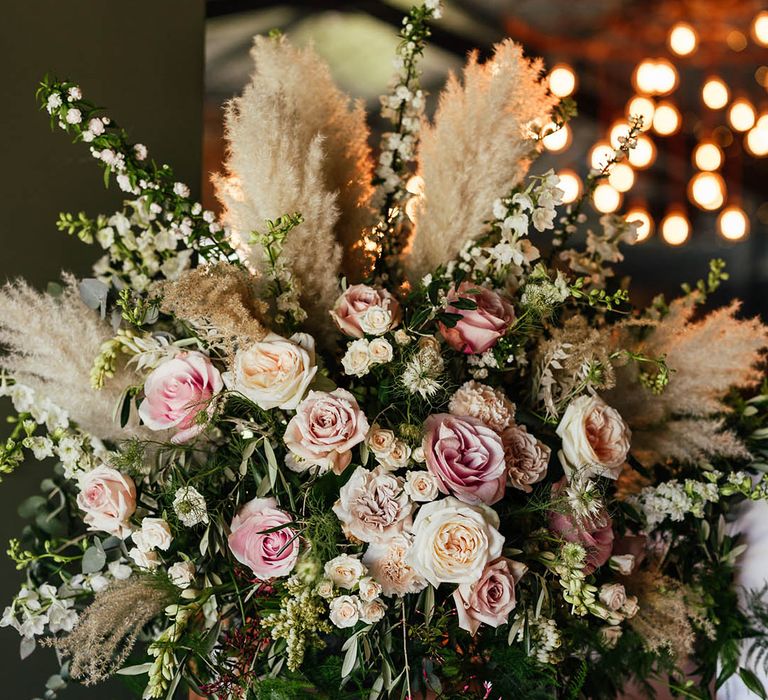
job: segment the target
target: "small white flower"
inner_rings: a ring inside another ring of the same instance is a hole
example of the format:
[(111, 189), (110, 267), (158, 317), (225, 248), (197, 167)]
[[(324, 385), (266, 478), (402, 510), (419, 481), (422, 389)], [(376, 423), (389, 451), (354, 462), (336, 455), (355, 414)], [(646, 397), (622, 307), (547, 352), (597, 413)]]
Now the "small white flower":
[(115, 238), (115, 233), (113, 228), (109, 226), (98, 229), (95, 237), (97, 241), (103, 249), (109, 249), (114, 244)]
[(68, 93), (68, 100), (71, 101), (82, 100), (82, 92), (79, 86), (74, 86), (69, 88)]
[(57, 109), (62, 106), (62, 98), (60, 93), (56, 92), (51, 94), (48, 98), (46, 106), (48, 112), (51, 113)]
[(325, 564), (324, 569), (325, 577), (333, 583), (338, 588), (352, 589), (367, 572), (366, 568), (362, 563), (359, 558), (345, 554), (336, 557)]
[(398, 345), (403, 346), (407, 345), (411, 342), (411, 338), (405, 329), (399, 328), (394, 333), (394, 337), (395, 341)]
[(133, 533), (132, 539), (136, 547), (145, 553), (157, 548), (167, 552), (173, 539), (171, 533), (169, 524), (164, 520), (160, 518), (144, 518), (141, 523), (141, 531)]
[(370, 602), (379, 597), (382, 593), (382, 586), (371, 577), (367, 576), (360, 579), (358, 590), (361, 600), (365, 602)]
[(37, 436), (35, 437), (28, 437), (23, 442), (24, 446), (32, 450), (35, 459), (40, 460), (53, 456), (54, 453), (52, 440), (46, 436)]
[(173, 506), (174, 511), (184, 525), (188, 527), (192, 527), (201, 523), (206, 524), (210, 521), (207, 512), (207, 506), (204, 498), (193, 486), (187, 486), (178, 489), (174, 497)]
[(381, 600), (378, 599), (363, 603), (360, 613), (360, 620), (367, 624), (373, 624), (381, 620), (384, 616), (386, 612), (386, 605)]
[(123, 563), (124, 560), (110, 562), (108, 565), (108, 571), (113, 578), (117, 580), (127, 580), (132, 574), (131, 567)]
[(189, 587), (194, 579), (195, 573), (195, 566), (192, 562), (186, 561), (180, 561), (173, 564), (168, 570), (168, 575), (172, 583), (181, 589), (185, 589)]
[(360, 599), (357, 596), (343, 595), (332, 600), (329, 607), (330, 611), (329, 617), (331, 622), (338, 628), (348, 628), (353, 627), (359, 620), (362, 607)]
[(67, 123), (72, 125), (79, 124), (82, 120), (82, 115), (80, 110), (75, 108), (67, 110), (66, 116), (65, 118)]
[(159, 566), (160, 562), (158, 554), (154, 551), (148, 552), (144, 552), (135, 547), (128, 551), (129, 556), (140, 569), (153, 570)]
[(87, 130), (82, 132), (81, 137), (83, 141), (84, 142), (88, 143), (93, 141), (95, 137), (93, 133), (91, 131)]
[(146, 146), (140, 143), (134, 145), (133, 148), (134, 155), (138, 161), (142, 161), (146, 159), (148, 155), (148, 150)]
[(190, 188), (185, 184), (181, 182), (176, 182), (173, 187), (173, 191), (177, 196), (185, 198), (190, 196)]
[(328, 579), (323, 579), (316, 587), (316, 593), (321, 597), (325, 599), (333, 598), (335, 589), (333, 582)]

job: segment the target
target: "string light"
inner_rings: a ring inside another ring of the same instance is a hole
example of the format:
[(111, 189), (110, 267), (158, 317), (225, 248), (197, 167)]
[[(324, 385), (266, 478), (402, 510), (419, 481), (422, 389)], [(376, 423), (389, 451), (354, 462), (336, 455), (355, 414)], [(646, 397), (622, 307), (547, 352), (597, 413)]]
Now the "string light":
[(696, 50), (698, 42), (698, 37), (693, 27), (686, 23), (680, 22), (673, 27), (668, 36), (668, 41), (671, 51), (680, 56), (687, 56), (691, 54)]
[(690, 233), (690, 224), (684, 213), (678, 212), (671, 212), (665, 216), (661, 223), (660, 229), (663, 239), (669, 244), (675, 246), (681, 245), (688, 240)]
[(542, 139), (542, 143), (547, 150), (556, 153), (566, 150), (570, 145), (572, 138), (571, 130), (568, 124), (565, 124), (550, 133)]
[(557, 173), (560, 180), (558, 186), (564, 192), (563, 197), (563, 202), (567, 204), (575, 201), (581, 195), (582, 189), (582, 182), (578, 175), (573, 170), (565, 169)]
[(729, 91), (727, 86), (719, 77), (709, 77), (702, 88), (702, 98), (706, 106), (714, 110), (723, 108), (727, 103), (729, 99)]
[(668, 136), (677, 132), (680, 127), (682, 119), (679, 111), (675, 105), (670, 102), (665, 101), (658, 104), (655, 111), (653, 122), (653, 128), (656, 133), (663, 136)]
[(635, 176), (633, 169), (625, 163), (616, 163), (611, 169), (608, 180), (610, 185), (619, 192), (626, 192), (630, 190), (634, 184)]
[(747, 134), (745, 140), (745, 145), (750, 154), (756, 157), (765, 157), (768, 153), (768, 124), (761, 118), (755, 126)]
[(558, 97), (566, 97), (570, 95), (575, 91), (577, 83), (576, 75), (573, 69), (568, 64), (557, 64), (551, 71), (549, 75), (549, 88), (551, 93)]
[(628, 160), (633, 167), (640, 169), (644, 169), (650, 167), (656, 159), (656, 146), (648, 136), (642, 134), (637, 137), (637, 142), (635, 148), (631, 149), (628, 154)]
[(609, 184), (604, 183), (597, 186), (593, 194), (593, 203), (595, 208), (602, 213), (611, 213), (616, 211), (621, 204), (622, 197), (620, 193)]
[(645, 241), (652, 235), (654, 222), (647, 210), (641, 207), (635, 207), (625, 214), (627, 222), (639, 222), (640, 224), (637, 230), (637, 237), (636, 242), (640, 243)]
[(723, 204), (725, 199), (726, 189), (725, 183), (723, 179), (719, 174), (712, 172), (699, 172), (689, 181), (688, 191), (689, 197), (693, 203), (705, 210), (711, 211), (720, 208)]
[(592, 168), (598, 170), (602, 169), (614, 156), (615, 149), (605, 142), (598, 142), (591, 150), (589, 156), (589, 162)]
[(667, 95), (677, 87), (678, 81), (678, 74), (673, 64), (665, 58), (659, 59), (644, 59), (635, 69), (633, 76), (633, 82), (638, 92), (648, 95)]
[(757, 14), (754, 19), (752, 25), (752, 36), (757, 43), (763, 46), (768, 46), (768, 11), (764, 11)]
[(644, 131), (651, 127), (655, 110), (655, 103), (647, 97), (641, 96), (636, 96), (627, 104), (626, 113), (627, 117), (640, 116), (644, 119), (642, 129)]
[(709, 141), (703, 141), (696, 146), (693, 153), (693, 162), (698, 169), (704, 171), (712, 171), (716, 170), (722, 166), (724, 156), (723, 152), (719, 146), (713, 142)]
[(756, 119), (756, 114), (755, 109), (751, 103), (745, 98), (739, 98), (733, 102), (728, 112), (728, 120), (734, 130), (742, 132), (747, 131), (754, 126)]
[(724, 238), (731, 241), (737, 241), (742, 239), (747, 235), (749, 228), (749, 221), (745, 212), (739, 206), (729, 206), (720, 213), (717, 221), (719, 234)]

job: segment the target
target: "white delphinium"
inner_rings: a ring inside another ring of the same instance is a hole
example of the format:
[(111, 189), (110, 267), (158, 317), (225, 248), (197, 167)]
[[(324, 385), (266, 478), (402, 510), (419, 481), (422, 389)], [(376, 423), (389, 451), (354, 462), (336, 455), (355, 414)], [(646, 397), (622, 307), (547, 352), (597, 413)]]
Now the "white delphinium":
[(682, 483), (674, 479), (652, 487), (647, 487), (642, 490), (639, 495), (631, 499), (632, 503), (638, 507), (645, 517), (648, 528), (652, 529), (668, 518), (674, 522), (680, 522), (689, 514), (699, 518), (704, 518), (704, 506), (709, 502), (718, 502), (720, 493), (716, 483), (707, 483), (689, 479)]
[(202, 523), (206, 525), (209, 521), (206, 501), (202, 494), (190, 485), (177, 489), (173, 502), (173, 509), (181, 522), (187, 527), (192, 527)]

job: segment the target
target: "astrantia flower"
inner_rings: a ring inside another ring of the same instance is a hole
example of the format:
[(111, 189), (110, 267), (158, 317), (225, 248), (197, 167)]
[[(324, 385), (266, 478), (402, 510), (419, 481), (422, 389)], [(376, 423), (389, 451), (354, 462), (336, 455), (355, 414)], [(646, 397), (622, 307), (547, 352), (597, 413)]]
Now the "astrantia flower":
[(411, 593), (416, 593), (424, 589), (426, 582), (407, 561), (407, 553), (411, 545), (410, 535), (402, 534), (384, 542), (370, 544), (363, 556), (363, 563), (368, 567), (371, 577), (382, 586), (382, 594), (386, 596), (401, 596)]
[(186, 486), (177, 490), (172, 505), (174, 511), (179, 519), (185, 526), (190, 527), (203, 523), (207, 524), (209, 520), (205, 498), (193, 486)]
[(487, 385), (471, 380), (462, 385), (451, 398), (449, 405), (449, 413), (458, 416), (470, 416), (478, 419), (499, 433), (509, 426), (514, 419), (515, 413), (515, 405), (509, 400), (504, 392)]

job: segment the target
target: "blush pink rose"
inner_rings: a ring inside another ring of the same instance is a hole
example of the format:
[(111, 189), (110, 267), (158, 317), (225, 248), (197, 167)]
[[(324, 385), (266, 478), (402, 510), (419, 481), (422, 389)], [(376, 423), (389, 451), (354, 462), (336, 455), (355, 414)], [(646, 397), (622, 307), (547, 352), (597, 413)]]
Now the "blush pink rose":
[(474, 636), (482, 623), (496, 628), (507, 622), (510, 614), (516, 607), (516, 597), (515, 586), (528, 568), (522, 563), (502, 558), (488, 565), (477, 582), (473, 584), (460, 584), (453, 595), (456, 606), (460, 627), (468, 631)]
[(312, 464), (331, 469), (337, 474), (341, 474), (351, 462), (351, 448), (364, 441), (369, 429), (368, 421), (351, 393), (343, 389), (337, 389), (332, 392), (311, 391), (305, 399), (298, 405), (296, 415), (289, 421), (284, 437), (285, 444), (292, 453)]
[(84, 520), (91, 530), (102, 531), (123, 538), (127, 537), (131, 532), (129, 521), (136, 509), (136, 489), (132, 479), (112, 468), (102, 465), (82, 475), (79, 483), (80, 491), (77, 497), (78, 507), (85, 512)]
[[(609, 515), (604, 512), (587, 522), (583, 522), (568, 514), (551, 511), (549, 515), (549, 527), (552, 532), (560, 536), (566, 541), (581, 544), (587, 551), (586, 564), (583, 571), (588, 575), (598, 568), (605, 564), (612, 554), (614, 539), (614, 533), (612, 529), (612, 521)], [(552, 487), (553, 498), (557, 497), (558, 492), (566, 485), (565, 477)]]
[[(500, 294), (492, 290), (464, 281), (457, 289), (451, 289), (447, 296), (445, 311), (462, 316), (453, 328), (440, 323), (440, 330), (447, 343), (454, 349), (465, 354), (482, 354), (494, 345), (510, 328), (515, 318), (514, 308), (510, 302)], [(476, 309), (461, 309), (451, 304), (461, 298), (469, 300), (476, 304)]]
[(398, 326), (401, 316), (401, 310), (397, 299), (387, 290), (376, 288), (363, 284), (356, 284), (347, 288), (343, 294), (339, 297), (330, 313), (335, 323), (344, 334), (351, 337), (362, 338), (365, 334), (378, 335)]
[(235, 558), (241, 563), (251, 569), (256, 577), (263, 580), (287, 576), (293, 569), (297, 560), (300, 546), (296, 531), (288, 526), (292, 521), (291, 516), (278, 508), (274, 498), (257, 498), (245, 504), (235, 516), (231, 525), (231, 533), (228, 539), (229, 547)]
[(175, 443), (183, 443), (200, 434), (206, 425), (197, 418), (202, 411), (211, 416), (213, 408), (210, 399), (222, 390), (223, 382), (220, 374), (205, 354), (195, 351), (185, 351), (164, 362), (151, 372), (145, 381), (144, 390), (145, 397), (139, 408), (139, 415), (146, 426), (153, 430), (176, 429), (176, 433), (171, 440)]
[(459, 417), (448, 414), (437, 414), (429, 417), (425, 423), (425, 434), (422, 445), (428, 470), (437, 480), (441, 493), (453, 495), (461, 501), (471, 504), (483, 503), (490, 505), (497, 502), (503, 497), (506, 483), (506, 471), (504, 447), (500, 436), (480, 420), (472, 417)]

